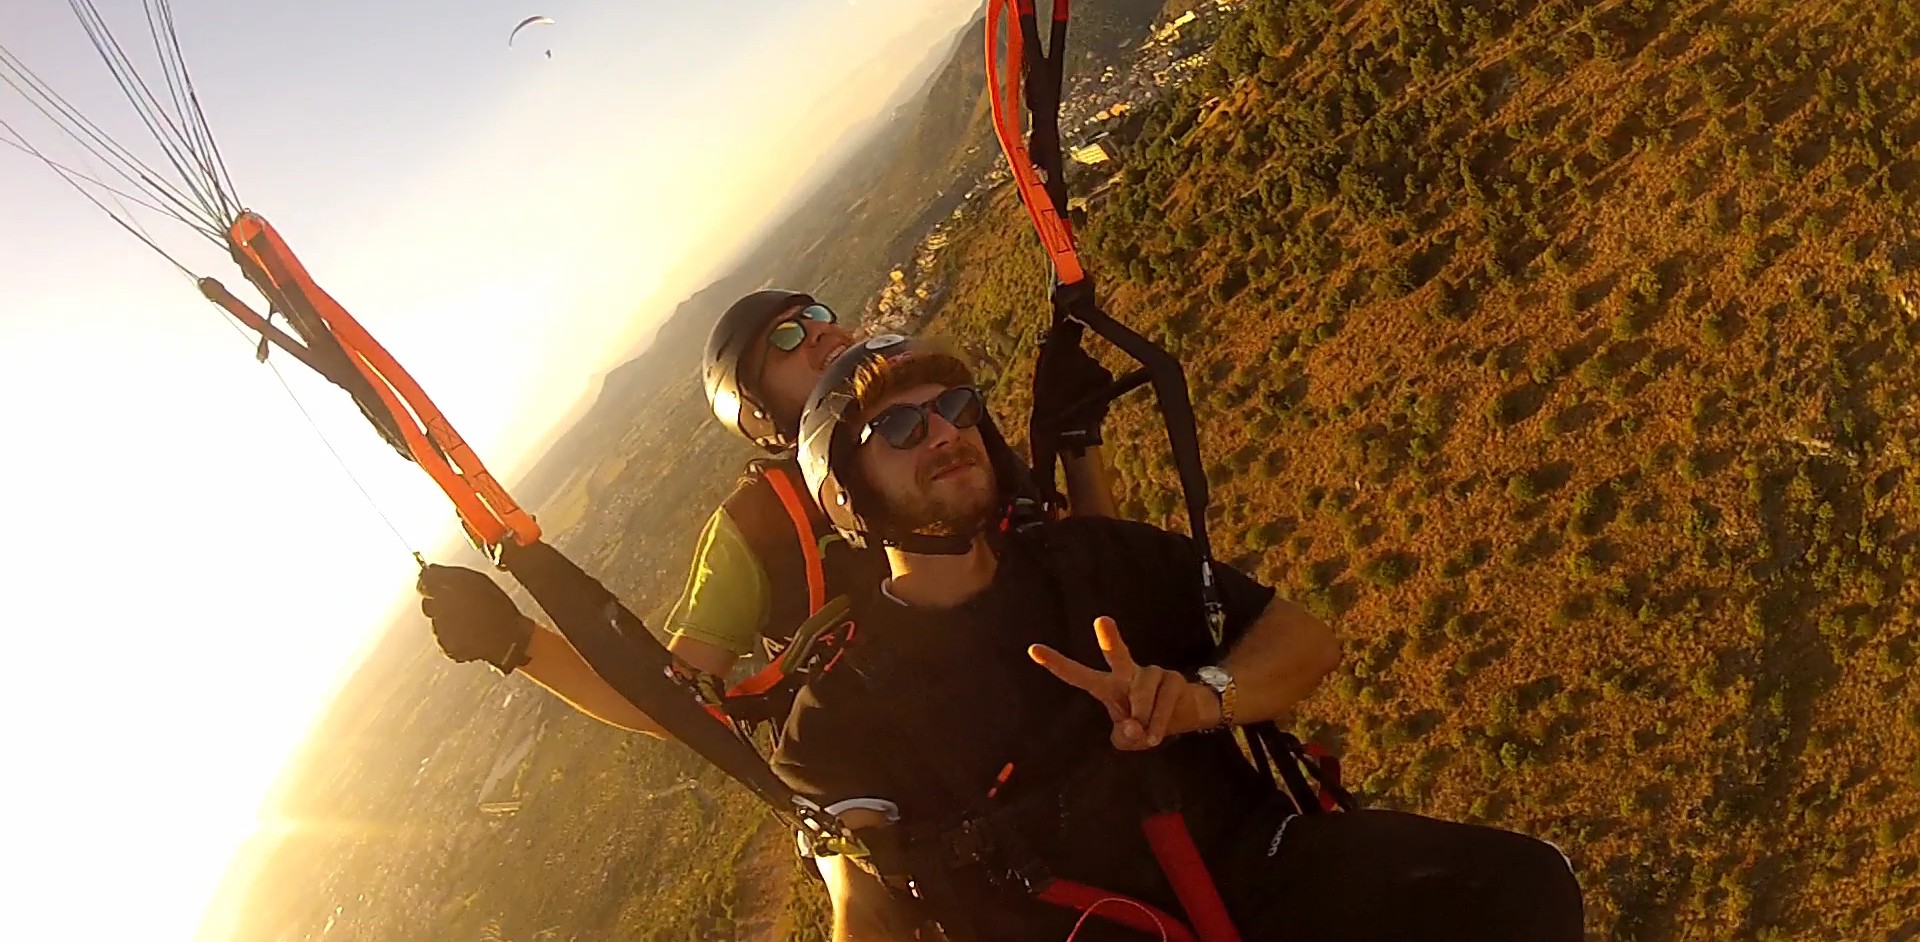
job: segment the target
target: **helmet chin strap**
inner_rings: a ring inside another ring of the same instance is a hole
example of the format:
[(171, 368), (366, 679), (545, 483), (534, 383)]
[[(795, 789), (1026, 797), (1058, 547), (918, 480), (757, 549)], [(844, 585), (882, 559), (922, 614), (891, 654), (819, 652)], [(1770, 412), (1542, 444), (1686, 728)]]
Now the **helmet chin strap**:
[(883, 536), (881, 541), (884, 545), (898, 548), (904, 552), (921, 555), (959, 556), (970, 552), (978, 535), (977, 531), (972, 533), (962, 534), (933, 535), (918, 533), (895, 534)]
[(997, 554), (1011, 534), (1023, 533), (1053, 517), (1046, 505), (1026, 495), (1015, 493), (1002, 501), (994, 513), (967, 534), (934, 535), (919, 533), (909, 533), (882, 537), (881, 544), (895, 547), (905, 552), (921, 555), (963, 555), (971, 550), (976, 538), (984, 536), (991, 551)]

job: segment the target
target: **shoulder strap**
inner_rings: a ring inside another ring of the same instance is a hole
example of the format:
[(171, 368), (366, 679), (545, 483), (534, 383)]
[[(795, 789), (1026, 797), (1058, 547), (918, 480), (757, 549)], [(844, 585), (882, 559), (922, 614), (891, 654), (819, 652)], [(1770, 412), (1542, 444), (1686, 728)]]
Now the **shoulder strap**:
[(795, 628), (827, 603), (824, 568), (812, 521), (796, 483), (791, 462), (756, 462), (723, 506), (765, 571), (770, 590), (768, 621), (762, 631), (779, 646), (783, 646)]
[(765, 477), (778, 497), (792, 527), (795, 544), (801, 552), (807, 589), (807, 607), (810, 614), (819, 611), (826, 601), (826, 591), (823, 560), (810, 515), (793, 478), (793, 469), (784, 465), (768, 469)]

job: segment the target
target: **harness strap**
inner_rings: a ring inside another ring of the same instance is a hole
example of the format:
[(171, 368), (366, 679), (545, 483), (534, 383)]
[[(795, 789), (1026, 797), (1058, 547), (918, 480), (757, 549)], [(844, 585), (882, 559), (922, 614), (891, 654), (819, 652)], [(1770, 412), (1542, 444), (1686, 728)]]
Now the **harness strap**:
[(1242, 727), (1247, 743), (1263, 772), (1271, 770), (1285, 785), (1288, 796), (1302, 814), (1357, 810), (1359, 803), (1340, 781), (1338, 760), (1319, 745), (1306, 746), (1296, 737), (1274, 723), (1268, 722)]
[(796, 483), (797, 471), (790, 462), (763, 460), (753, 463), (723, 507), (765, 575), (769, 592), (763, 638), (767, 653), (775, 656), (786, 646), (794, 629), (820, 610), (829, 598), (823, 552), (816, 535), (815, 521)]
[(1202, 942), (1240, 942), (1240, 936), (1193, 840), (1184, 818), (1178, 811), (1161, 811), (1145, 819), (1141, 826), (1155, 857)]
[(829, 670), (836, 664), (857, 635), (857, 625), (847, 618), (853, 606), (848, 596), (838, 596), (823, 606), (795, 631), (792, 642), (764, 668), (727, 690), (724, 695), (725, 712), (734, 719), (750, 722), (783, 720), (793, 697), (812, 674)]
[(695, 690), (678, 681), (672, 656), (611, 592), (544, 541), (521, 547), (510, 542), (502, 546), (502, 565), (528, 590), (573, 647), (614, 690), (674, 734), (677, 739), (750, 790), (784, 822), (837, 843), (846, 843), (838, 822), (791, 789), (732, 725), (707, 713)]
[[(526, 546), (536, 543), (542, 534), (535, 520), (512, 499), (416, 381), (369, 332), (315, 282), (287, 244), (263, 217), (244, 211), (231, 224), (225, 238), (242, 273), (279, 309), (299, 325), (327, 334), (358, 377), (336, 368), (322, 374), (348, 391), (390, 444), (428, 473), (454, 505), (466, 533), (483, 552), (496, 557), (505, 542)], [(203, 294), (244, 322), (258, 326), (267, 320), (257, 314), (242, 316), (247, 307), (215, 284), (202, 284)]]
[[(1181, 365), (1167, 351), (1107, 315), (1096, 301), (1093, 284), (1079, 257), (1071, 224), (1064, 212), (1065, 178), (1057, 131), (1069, 3), (1055, 0), (1047, 52), (1040, 54), (1037, 16), (1033, 0), (988, 0), (986, 22), (986, 47), (988, 91), (995, 131), (1023, 203), (1052, 265), (1054, 321), (1078, 321), (1140, 363), (1156, 395), (1185, 499), (1190, 532), (1200, 552), (1200, 572), (1211, 631), (1219, 642), (1223, 619), (1213, 575), (1206, 516), (1208, 488), (1188, 386)], [(1051, 482), (1054, 456), (1036, 452), (1035, 477)], [(1031, 131), (1024, 141), (1019, 131), (1023, 73), (1027, 84), (1025, 99)], [(1115, 384), (1114, 396), (1141, 382), (1130, 377), (1129, 384)], [(1005, 53), (1000, 49), (1003, 29)]]
[[(1064, 192), (1056, 130), (1052, 136), (1053, 147), (1043, 150), (1038, 159), (1049, 164), (1042, 168), (1020, 134), (1022, 70), (1030, 85), (1040, 85), (1040, 94), (1058, 99), (1058, 71), (1049, 71), (1042, 52), (1034, 51), (1035, 62), (1028, 60), (1025, 46), (1038, 43), (1033, 0), (992, 0), (987, 4), (986, 51), (990, 103), (996, 134), (1002, 145), (1015, 183), (1060, 284), (1076, 284), (1085, 278), (1069, 223), (1050, 191), (1057, 186)], [(1068, 14), (1067, 5), (1056, 0), (1051, 38), (1063, 45)], [(1057, 107), (1050, 109), (1028, 109), (1034, 128), (1057, 127)], [(1004, 27), (1005, 57), (999, 42)], [(1036, 143), (1047, 143), (1044, 129)]]
[(1318, 743), (1309, 741), (1304, 748), (1305, 756), (1309, 761), (1305, 763), (1310, 773), (1317, 780), (1320, 805), (1323, 811), (1331, 812), (1358, 809), (1358, 800), (1342, 786), (1340, 758)]
[(827, 601), (823, 559), (807, 510), (788, 475), (788, 469), (781, 467), (769, 467), (764, 474), (794, 527), (796, 540), (801, 548), (808, 591), (808, 609), (810, 613), (819, 611)]

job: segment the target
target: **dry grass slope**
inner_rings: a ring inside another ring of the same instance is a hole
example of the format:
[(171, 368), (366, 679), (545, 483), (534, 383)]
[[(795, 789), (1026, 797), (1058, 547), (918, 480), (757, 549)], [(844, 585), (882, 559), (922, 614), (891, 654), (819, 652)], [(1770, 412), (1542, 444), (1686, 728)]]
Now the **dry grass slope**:
[[(1341, 2), (1260, 0), (1226, 30), (1207, 76), (1148, 115), (1084, 235), (1111, 312), (1165, 342), (1188, 362), (1215, 490), (1217, 550), (1331, 616), (1346, 639), (1346, 670), (1304, 718), (1317, 734), (1342, 742), (1374, 803), (1523, 828), (1560, 842), (1585, 874), (1603, 937), (1641, 940), (1907, 938), (1920, 931), (1920, 694), (1914, 672), (1920, 509), (1914, 345), (1920, 338), (1918, 73), (1920, 18), (1910, 2)], [(954, 300), (942, 328), (1006, 373), (994, 387), (1000, 410), (1023, 416), (1046, 274), (1018, 207), (1004, 191), (994, 213), (973, 221), (948, 258)], [(1173, 472), (1145, 402), (1119, 408), (1108, 432), (1128, 512), (1178, 526)]]

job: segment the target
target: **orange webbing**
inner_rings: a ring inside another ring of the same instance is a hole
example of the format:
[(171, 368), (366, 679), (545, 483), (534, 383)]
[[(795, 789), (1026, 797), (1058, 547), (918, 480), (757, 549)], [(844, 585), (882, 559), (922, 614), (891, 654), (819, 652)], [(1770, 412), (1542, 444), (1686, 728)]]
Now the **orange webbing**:
[[(746, 678), (726, 692), (727, 697), (755, 696), (766, 692), (776, 686), (785, 679), (785, 671), (776, 657), (766, 667)], [(725, 712), (719, 706), (713, 709)]]
[[(1020, 195), (1054, 268), (1057, 282), (1067, 286), (1086, 278), (1078, 257), (1071, 229), (1060, 208), (1055, 206), (1022, 139), (1020, 87), (1024, 50), (1021, 30), (1009, 13), (1015, 0), (988, 0), (986, 34), (988, 89), (995, 130)], [(1006, 61), (1002, 63), (997, 40), (1003, 26), (1006, 34)]]
[[(826, 604), (823, 559), (802, 499), (783, 469), (769, 467), (764, 475), (794, 525), (796, 538), (801, 549), (808, 588), (810, 614), (819, 612)], [(776, 658), (762, 670), (743, 680), (728, 691), (727, 696), (751, 696), (764, 693), (780, 683), (786, 676), (780, 659)]]
[(805, 505), (784, 471), (770, 467), (765, 475), (795, 527), (796, 536), (803, 553), (809, 596), (808, 613), (818, 612), (826, 603), (823, 559)]
[(269, 277), (276, 289), (302, 299), (314, 310), (390, 412), (415, 459), (449, 497), (470, 534), (488, 547), (496, 547), (510, 537), (522, 547), (536, 542), (541, 535), (538, 525), (506, 492), (413, 378), (343, 307), (316, 284), (277, 232), (259, 215), (245, 211), (227, 231), (229, 242)]

